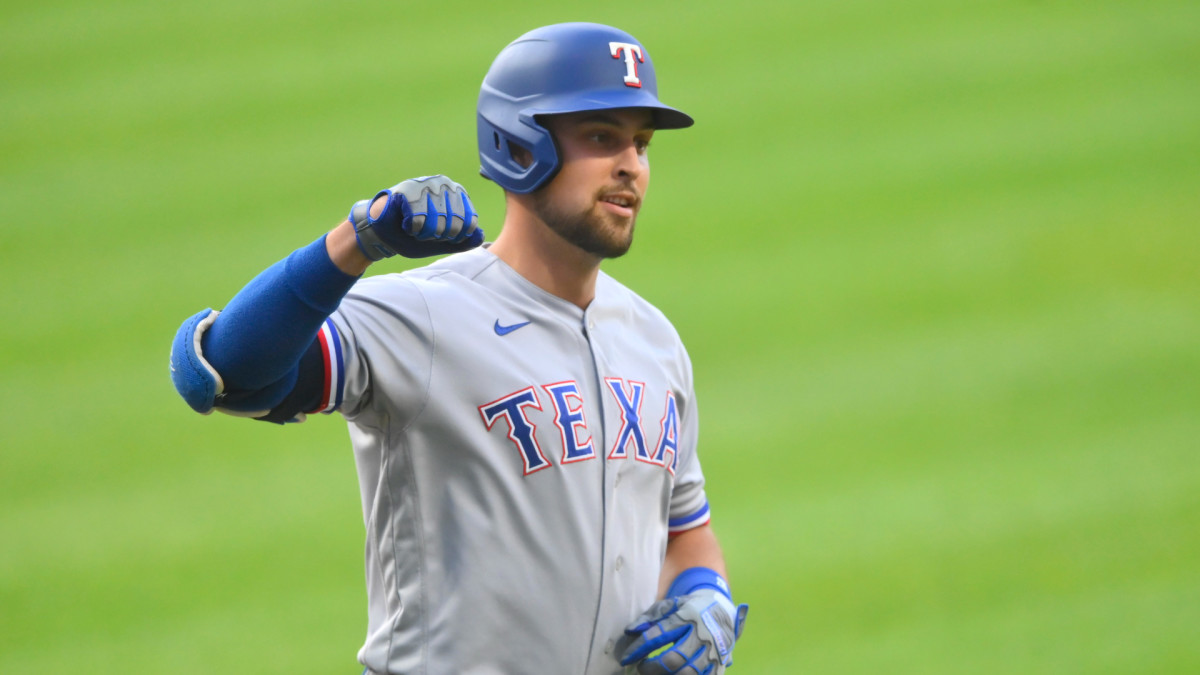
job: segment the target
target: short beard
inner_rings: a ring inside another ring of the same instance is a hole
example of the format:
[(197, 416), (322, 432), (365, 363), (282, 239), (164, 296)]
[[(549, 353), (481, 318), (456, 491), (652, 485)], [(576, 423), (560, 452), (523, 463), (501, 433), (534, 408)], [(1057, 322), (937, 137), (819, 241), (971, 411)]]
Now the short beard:
[(631, 246), (636, 222), (636, 212), (633, 217), (626, 232), (610, 226), (603, 214), (598, 213), (593, 209), (575, 213), (568, 213), (556, 207), (546, 195), (544, 191), (539, 190), (533, 194), (535, 214), (553, 231), (570, 244), (598, 258), (605, 259), (619, 258), (629, 251)]

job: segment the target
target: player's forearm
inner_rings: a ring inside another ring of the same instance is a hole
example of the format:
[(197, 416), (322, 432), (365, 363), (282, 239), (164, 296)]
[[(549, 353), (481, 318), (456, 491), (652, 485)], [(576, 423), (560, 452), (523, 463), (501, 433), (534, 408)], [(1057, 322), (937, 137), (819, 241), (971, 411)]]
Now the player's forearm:
[(332, 312), (357, 278), (335, 268), (318, 243), (314, 243), (296, 251), (255, 278), (231, 300), (204, 338), (205, 353), (214, 367), (232, 381), (226, 385), (254, 388), (271, 382), (294, 364), (313, 338), (321, 322)]
[(715, 571), (726, 578), (726, 568), (721, 548), (711, 526), (707, 524), (678, 534), (669, 540), (659, 583), (659, 597), (663, 597), (671, 584), (680, 573), (694, 567), (706, 567)]

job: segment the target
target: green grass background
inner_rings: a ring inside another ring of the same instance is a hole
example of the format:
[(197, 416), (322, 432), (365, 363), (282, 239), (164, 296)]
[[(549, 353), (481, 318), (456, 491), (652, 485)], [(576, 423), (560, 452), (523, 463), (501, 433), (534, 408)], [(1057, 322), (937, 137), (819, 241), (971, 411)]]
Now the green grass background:
[(0, 642), (0, 673), (351, 673), (365, 625), (358, 494), (344, 424), (334, 417), (285, 428), (190, 413), (168, 384), (167, 347), (181, 319), (206, 306), (220, 306), (257, 271), (336, 224), (354, 200), (411, 175), (446, 172), (472, 189), (491, 237), (502, 218), (501, 192), (477, 176), (473, 116), (478, 83), (497, 50), (530, 27), (568, 19), (617, 23), (651, 46), (665, 100), (695, 115), (696, 127), (655, 137), (652, 187), (633, 253), (606, 268), (664, 309), (685, 337), (696, 365), (708, 488), (738, 598), (753, 606), (733, 673), (1200, 673), (1200, 3), (1110, 0), (529, 3), (270, 0), (189, 2), (47, 0), (0, 5)]

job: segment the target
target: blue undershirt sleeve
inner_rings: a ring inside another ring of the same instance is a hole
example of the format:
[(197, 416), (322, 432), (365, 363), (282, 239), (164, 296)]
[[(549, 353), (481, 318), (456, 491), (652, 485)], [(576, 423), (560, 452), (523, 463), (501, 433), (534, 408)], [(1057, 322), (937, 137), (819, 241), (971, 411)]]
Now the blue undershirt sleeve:
[(223, 380), (227, 397), (245, 399), (247, 393), (263, 392), (268, 400), (255, 400), (253, 407), (265, 410), (273, 407), (283, 400), (293, 388), (299, 363), (313, 342), (322, 323), (334, 310), (359, 277), (343, 273), (329, 258), (324, 235), (311, 244), (295, 251), (257, 276), (232, 299), (200, 339), (204, 357)]

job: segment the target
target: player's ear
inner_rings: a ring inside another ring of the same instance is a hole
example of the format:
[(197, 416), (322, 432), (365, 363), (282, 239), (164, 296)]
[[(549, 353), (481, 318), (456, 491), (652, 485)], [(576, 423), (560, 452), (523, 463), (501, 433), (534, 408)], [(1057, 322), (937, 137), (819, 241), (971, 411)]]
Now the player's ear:
[(515, 143), (509, 142), (510, 154), (513, 160), (523, 168), (529, 168), (533, 162), (532, 152), (526, 148)]

